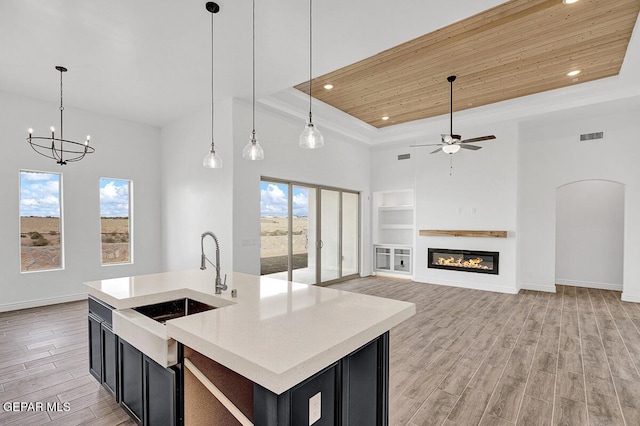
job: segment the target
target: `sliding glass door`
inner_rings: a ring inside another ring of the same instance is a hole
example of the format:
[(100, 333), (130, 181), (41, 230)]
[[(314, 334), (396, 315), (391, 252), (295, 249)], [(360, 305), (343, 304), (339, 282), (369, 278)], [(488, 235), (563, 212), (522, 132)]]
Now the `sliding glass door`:
[(340, 191), (321, 189), (321, 196), (320, 204), (321, 216), (321, 236), (320, 253), (321, 259), (320, 282), (325, 282), (335, 280), (341, 277), (340, 268), (341, 270), (341, 236), (340, 229), (341, 225), (340, 206)]
[(292, 255), (292, 261), (291, 276), (288, 280), (308, 284), (316, 284), (316, 240), (317, 219), (316, 206), (317, 208), (316, 195), (317, 192), (315, 188), (296, 185), (292, 184), (293, 194), (291, 201), (293, 206), (292, 225), (292, 245), (291, 249)]
[(359, 196), (357, 192), (334, 188), (263, 178), (261, 185), (261, 274), (297, 282), (309, 284), (327, 283), (359, 273), (359, 249), (360, 243)]

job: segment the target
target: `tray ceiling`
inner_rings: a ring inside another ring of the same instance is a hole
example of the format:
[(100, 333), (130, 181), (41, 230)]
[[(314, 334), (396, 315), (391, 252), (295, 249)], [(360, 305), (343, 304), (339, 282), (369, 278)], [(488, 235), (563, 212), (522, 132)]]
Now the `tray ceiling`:
[[(573, 4), (565, 4), (560, 0), (513, 0), (476, 15), (397, 46), (361, 61), (313, 79), (312, 96), (377, 128), (445, 114), (449, 111), (449, 84), (446, 79), (450, 74), (459, 76), (454, 85), (454, 111), (462, 110), (616, 75), (619, 73), (640, 8), (640, 0), (581, 0)], [(308, 94), (308, 81), (294, 87)], [(582, 70), (577, 76), (569, 77), (567, 73), (574, 70)], [(324, 89), (324, 84), (333, 84), (333, 90)]]

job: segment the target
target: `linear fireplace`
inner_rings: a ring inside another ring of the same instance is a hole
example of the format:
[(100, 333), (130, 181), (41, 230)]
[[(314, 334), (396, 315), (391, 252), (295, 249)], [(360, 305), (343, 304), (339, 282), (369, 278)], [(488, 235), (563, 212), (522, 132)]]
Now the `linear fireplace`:
[(480, 273), (493, 274), (498, 274), (499, 256), (499, 252), (464, 250), (433, 248), (428, 248), (428, 268), (433, 268)]

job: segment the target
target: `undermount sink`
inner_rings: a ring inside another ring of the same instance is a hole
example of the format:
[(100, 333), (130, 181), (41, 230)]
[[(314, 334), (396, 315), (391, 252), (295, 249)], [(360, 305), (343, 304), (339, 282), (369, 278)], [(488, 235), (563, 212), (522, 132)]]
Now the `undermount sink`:
[(163, 324), (168, 320), (216, 309), (216, 307), (188, 298), (184, 298), (150, 305), (133, 308), (136, 311), (150, 318)]

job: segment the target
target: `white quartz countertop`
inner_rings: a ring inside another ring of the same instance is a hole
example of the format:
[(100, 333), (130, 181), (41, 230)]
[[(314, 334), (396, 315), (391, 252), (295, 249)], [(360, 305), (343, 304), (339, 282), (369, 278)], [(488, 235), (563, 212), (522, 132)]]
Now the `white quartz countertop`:
[[(127, 309), (185, 297), (189, 297), (220, 308), (167, 321), (166, 336), (196, 350), (277, 394), (281, 393), (357, 349), (415, 314), (415, 305), (411, 303), (234, 272), (228, 273), (227, 284), (229, 288), (220, 295), (214, 295), (214, 271), (191, 270), (86, 282), (89, 294), (128, 314), (135, 311)], [(231, 289), (237, 289), (237, 298), (231, 298)]]

